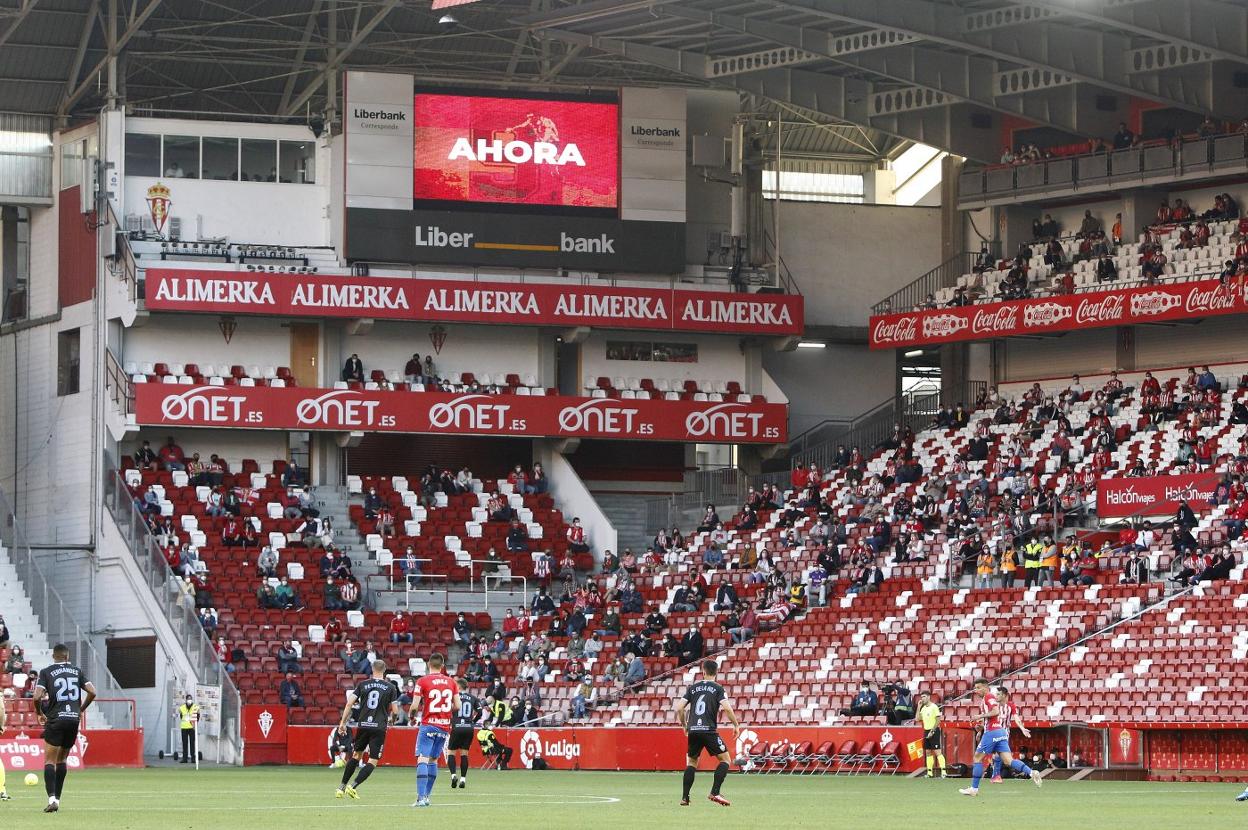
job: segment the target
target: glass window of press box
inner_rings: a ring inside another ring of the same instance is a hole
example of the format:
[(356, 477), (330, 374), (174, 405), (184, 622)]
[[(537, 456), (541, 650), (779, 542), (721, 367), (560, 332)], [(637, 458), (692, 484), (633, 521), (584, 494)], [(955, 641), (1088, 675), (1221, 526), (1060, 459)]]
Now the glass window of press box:
[(157, 135), (129, 133), (126, 145), (126, 174), (132, 176), (176, 178), (202, 178), (206, 180), (309, 184), (315, 184), (315, 142), (262, 139)]

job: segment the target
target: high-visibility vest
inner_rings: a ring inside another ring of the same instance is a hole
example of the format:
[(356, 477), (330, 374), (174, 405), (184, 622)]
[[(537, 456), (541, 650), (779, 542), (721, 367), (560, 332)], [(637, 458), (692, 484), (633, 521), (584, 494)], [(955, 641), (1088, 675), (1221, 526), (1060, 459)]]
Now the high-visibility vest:
[(178, 706), (178, 713), (181, 729), (190, 729), (194, 728), (194, 722), (197, 718), (199, 713), (199, 708), (198, 704), (193, 704), (188, 707), (185, 703)]
[(1040, 568), (1040, 558), (1043, 552), (1044, 548), (1043, 544), (1038, 541), (1032, 541), (1027, 544), (1025, 548), (1024, 563), (1024, 568)]

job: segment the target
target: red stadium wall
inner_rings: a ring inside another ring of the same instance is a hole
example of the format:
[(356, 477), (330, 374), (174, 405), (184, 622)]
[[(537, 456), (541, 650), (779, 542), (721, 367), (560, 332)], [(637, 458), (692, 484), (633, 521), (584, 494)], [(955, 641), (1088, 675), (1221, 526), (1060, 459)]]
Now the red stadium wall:
[[(683, 731), (677, 727), (639, 728), (587, 727), (556, 729), (497, 729), (501, 742), (515, 751), (512, 764), (518, 768), (532, 758), (538, 746), (551, 769), (667, 771), (683, 768), (687, 742)], [(761, 727), (744, 729), (735, 746), (729, 746), (734, 758), (758, 742), (773, 742), (782, 739), (797, 743), (809, 741), (816, 747), (829, 740), (837, 746), (851, 740), (857, 744), (898, 742), (901, 771), (908, 772), (922, 765), (921, 730), (917, 727)], [(291, 764), (324, 765), (328, 759), (329, 726), (291, 726), (286, 728), (286, 761)], [(382, 762), (395, 766), (415, 766), (415, 728), (394, 728), (389, 733)], [(250, 741), (245, 750), (246, 764), (277, 763), (271, 744), (261, 746), (255, 755)], [(475, 741), (471, 755), (474, 766), (483, 760)], [(703, 756), (700, 768), (709, 770), (715, 766), (711, 758)], [(720, 731), (729, 741), (731, 732), (727, 729)]]
[(59, 194), (58, 213), (59, 224), (58, 265), (58, 299), (60, 308), (65, 308), (91, 299), (95, 291), (97, 254), (95, 233), (90, 227), (95, 218), (94, 214), (83, 215), (80, 211), (79, 186), (63, 189)]
[[(66, 762), (70, 769), (110, 767), (140, 768), (144, 766), (143, 755), (143, 729), (119, 730), (85, 730), (80, 732), (78, 740)], [(21, 733), (0, 738), (0, 757), (5, 769), (14, 774), (27, 771), (42, 771), (44, 760), (44, 744), (40, 736)]]

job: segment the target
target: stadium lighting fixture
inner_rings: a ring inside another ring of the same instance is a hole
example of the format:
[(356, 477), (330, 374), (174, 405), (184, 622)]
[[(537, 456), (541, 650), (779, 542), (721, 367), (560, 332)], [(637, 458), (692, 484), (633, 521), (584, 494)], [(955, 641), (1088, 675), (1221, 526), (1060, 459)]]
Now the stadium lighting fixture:
[(917, 349), (915, 350), (911, 350), (904, 353), (904, 357), (908, 358), (912, 358), (924, 355), (924, 349)]
[(798, 348), (817, 349), (822, 349), (826, 348), (826, 343), (815, 341), (800, 341), (797, 345)]
[(453, 14), (448, 13), (440, 17), (438, 21), (439, 25), (448, 26), (457, 25), (459, 21), (457, 19)]

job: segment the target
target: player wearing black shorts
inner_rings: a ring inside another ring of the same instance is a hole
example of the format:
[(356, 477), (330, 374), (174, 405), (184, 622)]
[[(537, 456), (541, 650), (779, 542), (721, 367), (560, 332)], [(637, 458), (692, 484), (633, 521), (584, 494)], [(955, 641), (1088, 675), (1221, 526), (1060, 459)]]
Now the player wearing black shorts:
[[(371, 774), (383, 748), (387, 727), (398, 716), (400, 693), (396, 686), (385, 677), (386, 665), (381, 659), (372, 664), (373, 674), (348, 694), (348, 700), (343, 710), (338, 727), (340, 734), (346, 734), (348, 718), (354, 715), (357, 725), (352, 743), (353, 752), (344, 769), (340, 787), (336, 790), (335, 797), (358, 799), (357, 789)], [(366, 750), (369, 762), (361, 764), (361, 759)], [(348, 783), (358, 768), (358, 773), (353, 784)]]
[(66, 760), (77, 739), (81, 717), (96, 696), (96, 692), (79, 667), (69, 662), (69, 648), (63, 644), (56, 644), (53, 650), (53, 664), (40, 670), (33, 694), (33, 699), (40, 723), (44, 725), (45, 758), (44, 780), (48, 803), (43, 812), (57, 812), (68, 769)]
[(696, 767), (703, 750), (714, 756), (719, 762), (714, 772), (713, 784), (708, 799), (722, 806), (730, 806), (730, 802), (719, 793), (729, 770), (730, 755), (718, 731), (718, 717), (721, 710), (733, 724), (734, 734), (740, 732), (740, 723), (727, 698), (725, 691), (715, 680), (719, 664), (709, 659), (701, 663), (702, 678), (691, 685), (677, 704), (677, 716), (688, 737), (687, 764), (684, 773), (681, 806), (689, 806), (690, 792), (696, 776)]
[[(469, 752), (475, 732), (477, 720), (481, 711), (480, 701), (468, 692), (468, 682), (461, 677), (458, 681), (460, 708), (453, 714), (451, 731), (447, 745), (448, 755), (447, 761), (451, 774), (451, 788), (466, 788), (466, 779), (469, 766)], [(455, 772), (458, 761), (458, 776)]]

